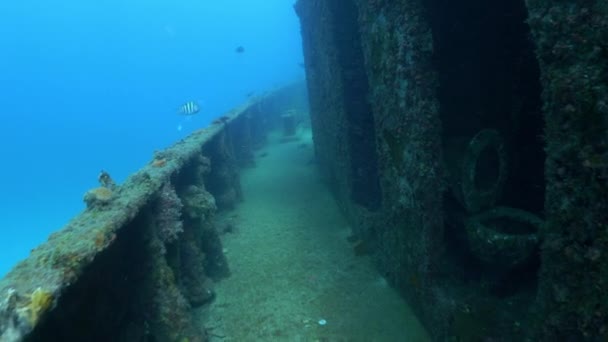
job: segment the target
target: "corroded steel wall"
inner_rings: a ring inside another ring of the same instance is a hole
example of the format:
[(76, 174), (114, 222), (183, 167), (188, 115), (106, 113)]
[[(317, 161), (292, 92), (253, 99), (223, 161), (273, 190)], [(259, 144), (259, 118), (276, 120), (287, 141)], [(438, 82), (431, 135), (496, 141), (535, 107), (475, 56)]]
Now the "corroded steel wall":
[[(545, 1), (447, 2), (436, 0), (365, 1), (353, 0), (299, 0), (295, 8), (301, 19), (314, 140), (319, 163), (342, 209), (351, 220), (354, 234), (369, 246), (381, 272), (405, 296), (436, 340), (577, 340), (606, 338), (606, 254), (602, 247), (606, 241), (608, 173), (607, 46), (607, 5), (602, 0), (574, 3)], [(356, 171), (360, 155), (369, 161), (367, 170)], [(361, 175), (380, 188), (362, 186), (356, 178)], [(353, 129), (367, 132), (367, 140), (359, 141)], [(356, 194), (366, 193), (373, 201), (358, 201)]]
[(565, 339), (578, 340), (605, 340), (608, 336), (608, 257), (606, 250), (608, 233), (608, 3), (601, 1), (560, 2), (537, 0), (528, 0), (529, 22), (537, 48), (537, 54), (542, 73), (543, 97), (543, 109), (546, 124), (545, 137), (547, 143), (546, 178), (547, 182), (546, 201), (547, 224), (543, 228), (544, 241), (542, 254), (543, 260), (538, 301), (543, 323), (539, 336), (547, 340)]

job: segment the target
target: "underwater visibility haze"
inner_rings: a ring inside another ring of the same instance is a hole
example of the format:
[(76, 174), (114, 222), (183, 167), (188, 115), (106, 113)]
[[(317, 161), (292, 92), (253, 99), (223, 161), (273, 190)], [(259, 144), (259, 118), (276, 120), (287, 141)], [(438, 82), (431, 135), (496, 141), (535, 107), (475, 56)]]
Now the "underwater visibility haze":
[(0, 3), (0, 228), (0, 341), (192, 341), (362, 341), (397, 342), (608, 341), (608, 39), (607, 0), (566, 1), (526, 0), (391, 0), (127, 1), (109, 0), (94, 5), (73, 1), (48, 2), (27, 0)]
[[(303, 78), (301, 43), (297, 18), (290, 1), (279, 0), (173, 1), (124, 1), (114, 0), (98, 2), (64, 0), (56, 1), (29, 0), (25, 1), (1, 1), (0, 6), (0, 144), (2, 153), (0, 211), (0, 275), (4, 275), (16, 261), (26, 257), (29, 251), (83, 208), (82, 194), (96, 184), (100, 169), (108, 170), (118, 182), (146, 163), (153, 151), (161, 148), (199, 128), (245, 100), (282, 84)], [(177, 115), (177, 108), (188, 101), (196, 101), (202, 106), (199, 114), (189, 120)]]

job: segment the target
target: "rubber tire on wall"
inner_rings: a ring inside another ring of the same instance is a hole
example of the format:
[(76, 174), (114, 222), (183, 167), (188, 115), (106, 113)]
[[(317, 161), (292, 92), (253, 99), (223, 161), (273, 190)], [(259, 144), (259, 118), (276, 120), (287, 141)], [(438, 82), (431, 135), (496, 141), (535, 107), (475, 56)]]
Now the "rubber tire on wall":
[[(503, 187), (507, 177), (507, 155), (503, 138), (496, 130), (490, 129), (483, 129), (472, 138), (469, 143), (463, 156), (461, 178), (461, 187), (464, 204), (469, 213), (476, 213), (482, 210), (493, 206), (501, 195)], [(498, 175), (496, 180), (491, 187), (484, 189), (480, 189), (476, 187), (475, 181), (477, 177), (477, 166), (481, 153), (487, 148), (491, 148), (497, 153), (499, 165)]]

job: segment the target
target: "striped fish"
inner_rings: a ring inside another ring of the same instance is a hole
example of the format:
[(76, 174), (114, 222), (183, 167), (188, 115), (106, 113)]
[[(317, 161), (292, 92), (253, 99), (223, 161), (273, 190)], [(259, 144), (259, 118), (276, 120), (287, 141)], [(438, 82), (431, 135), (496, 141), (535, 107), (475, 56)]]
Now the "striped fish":
[(179, 115), (187, 116), (191, 116), (195, 115), (200, 111), (200, 107), (197, 102), (193, 101), (190, 101), (183, 104), (183, 105), (179, 107), (178, 112)]

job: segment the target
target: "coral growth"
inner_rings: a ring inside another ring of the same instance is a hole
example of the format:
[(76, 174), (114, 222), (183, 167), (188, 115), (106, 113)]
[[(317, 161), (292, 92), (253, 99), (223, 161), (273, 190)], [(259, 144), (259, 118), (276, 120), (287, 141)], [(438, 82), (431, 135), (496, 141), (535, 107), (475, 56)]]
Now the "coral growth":
[(204, 187), (206, 175), (211, 171), (211, 163), (210, 159), (202, 155), (198, 155), (195, 160), (196, 165), (195, 168), (196, 178), (194, 179), (194, 183), (200, 186)]
[(148, 266), (151, 271), (146, 273), (146, 279), (144, 291), (146, 293), (145, 298), (149, 300), (146, 304), (146, 319), (148, 323), (149, 335), (154, 337), (154, 340), (161, 341), (201, 341), (205, 340), (205, 331), (200, 331), (197, 325), (193, 324), (192, 318), (190, 314), (191, 306), (180, 290), (176, 281), (179, 276), (169, 264), (166, 257), (155, 252), (157, 243), (162, 243), (158, 237), (153, 237), (149, 242), (149, 246), (151, 253), (150, 263)]
[(93, 188), (86, 192), (83, 199), (87, 206), (87, 209), (90, 209), (104, 206), (108, 204), (114, 199), (117, 186), (111, 177), (106, 171), (102, 170), (98, 177), (98, 181), (101, 187)]
[(178, 236), (183, 230), (183, 224), (181, 218), (183, 205), (174, 188), (170, 183), (166, 183), (160, 191), (158, 197), (156, 214), (157, 212), (157, 217), (156, 221), (157, 225), (157, 232), (160, 239), (165, 243), (177, 240)]
[(42, 316), (52, 307), (54, 298), (52, 293), (39, 287), (29, 295), (29, 298), (21, 296), (13, 289), (8, 289), (7, 295), (0, 303), (0, 341), (20, 341), (32, 328), (36, 326)]
[(83, 199), (89, 209), (97, 207), (104, 206), (110, 203), (114, 197), (114, 194), (112, 190), (106, 187), (101, 186), (101, 187), (94, 188), (86, 192)]
[(214, 296), (213, 287), (213, 283), (210, 279), (206, 277), (204, 266), (206, 256), (200, 249), (194, 237), (180, 240), (180, 260), (181, 264), (180, 271), (180, 283), (183, 295), (188, 301), (192, 307), (198, 307), (212, 300)]
[(209, 219), (214, 214), (217, 209), (214, 197), (203, 188), (196, 186), (190, 185), (183, 194), (184, 216), (190, 219)]
[(15, 289), (9, 288), (7, 291), (6, 295), (0, 302), (0, 341), (18, 341), (30, 328), (19, 316), (16, 310), (17, 302), (19, 298)]

